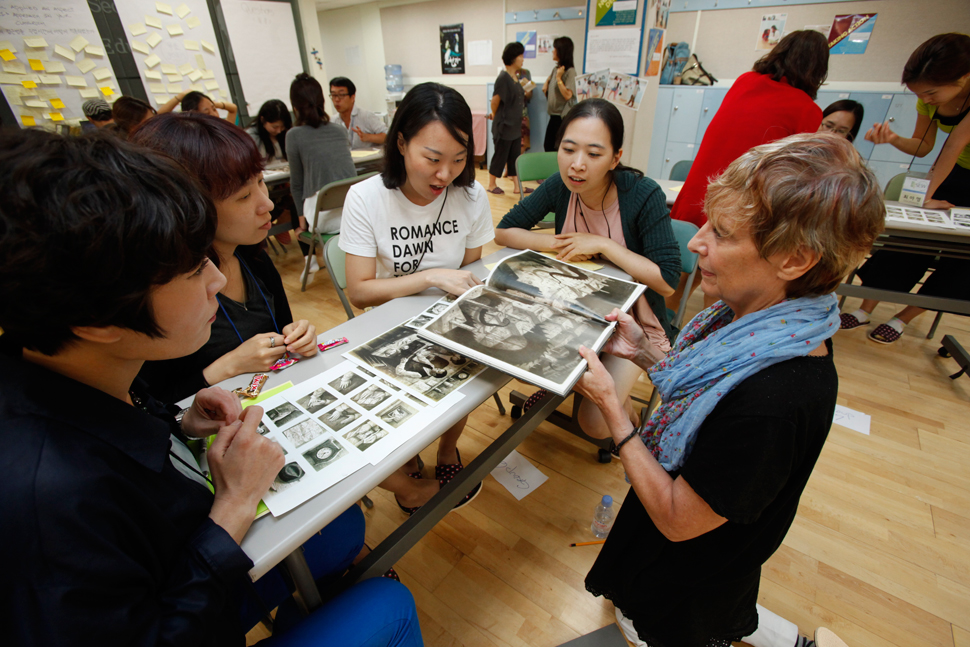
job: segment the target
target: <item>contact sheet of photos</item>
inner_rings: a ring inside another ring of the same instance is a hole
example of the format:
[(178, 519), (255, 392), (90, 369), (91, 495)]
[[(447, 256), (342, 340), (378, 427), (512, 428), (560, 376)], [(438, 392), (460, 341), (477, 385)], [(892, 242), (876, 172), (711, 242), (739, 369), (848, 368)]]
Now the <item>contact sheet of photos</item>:
[(464, 396), (451, 390), (439, 400), (417, 397), (406, 389), (352, 362), (344, 363), (262, 402), (265, 415), (258, 432), (278, 443), (284, 451), (285, 465), (262, 500), (274, 516), (282, 515), (368, 464), (376, 464), (417, 433), (439, 414), (433, 403), (449, 408)]

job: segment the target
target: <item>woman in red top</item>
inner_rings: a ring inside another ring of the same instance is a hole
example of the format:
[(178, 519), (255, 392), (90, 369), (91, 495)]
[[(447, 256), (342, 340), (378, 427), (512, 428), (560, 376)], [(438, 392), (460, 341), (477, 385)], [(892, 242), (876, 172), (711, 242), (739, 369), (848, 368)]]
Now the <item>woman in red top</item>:
[[(768, 53), (756, 62), (752, 71), (742, 75), (735, 81), (709, 125), (687, 177), (671, 211), (671, 219), (689, 221), (701, 228), (707, 221), (703, 208), (708, 183), (732, 162), (753, 147), (799, 133), (817, 132), (822, 119), (822, 111), (814, 102), (818, 89), (827, 76), (829, 50), (826, 38), (820, 32), (801, 30), (787, 35)], [(684, 289), (683, 282), (675, 294), (668, 298), (668, 307), (676, 308)]]

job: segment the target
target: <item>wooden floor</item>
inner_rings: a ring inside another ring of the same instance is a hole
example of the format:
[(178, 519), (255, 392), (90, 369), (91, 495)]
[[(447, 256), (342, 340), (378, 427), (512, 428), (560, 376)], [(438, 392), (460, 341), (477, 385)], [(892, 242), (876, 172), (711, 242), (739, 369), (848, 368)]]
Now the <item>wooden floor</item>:
[[(970, 647), (970, 377), (947, 379), (958, 368), (955, 361), (938, 357), (939, 339), (950, 333), (970, 347), (970, 319), (946, 314), (933, 341), (925, 339), (933, 317), (926, 313), (910, 324), (901, 340), (889, 347), (866, 340), (865, 328), (839, 332), (833, 341), (840, 380), (839, 403), (872, 416), (870, 436), (835, 426), (801, 501), (797, 518), (784, 543), (763, 569), (760, 604), (797, 624), (804, 635), (821, 625), (832, 628), (852, 647), (933, 646)], [(589, 526), (595, 504), (604, 493), (622, 501), (627, 491), (621, 462), (598, 464), (592, 447), (546, 422), (517, 449), (550, 478), (547, 482), (519, 503), (490, 476), (472, 506), (450, 514), (395, 566), (416, 599), (425, 644), (432, 646), (555, 646), (613, 622), (613, 605), (587, 593), (582, 582), (600, 547), (569, 548), (569, 543), (592, 539)], [(326, 271), (318, 272), (304, 294), (298, 289), (302, 258), (293, 244), (287, 254), (274, 258), (289, 294), (294, 317), (312, 320), (320, 332), (346, 319)], [(510, 424), (489, 399), (471, 417), (459, 445), (466, 463)], [(377, 544), (405, 519), (388, 493), (377, 489), (370, 494), (376, 507), (366, 511), (368, 544)], [(496, 224), (514, 203), (509, 181), (499, 180), (507, 195), (489, 196)], [(889, 319), (897, 307), (883, 304), (874, 312), (877, 323)], [(688, 317), (702, 307), (698, 291), (690, 303)], [(421, 454), (430, 466), (434, 464), (434, 445)], [(638, 389), (647, 398), (651, 389), (645, 377)], [(518, 384), (517, 389), (530, 394), (535, 388)]]

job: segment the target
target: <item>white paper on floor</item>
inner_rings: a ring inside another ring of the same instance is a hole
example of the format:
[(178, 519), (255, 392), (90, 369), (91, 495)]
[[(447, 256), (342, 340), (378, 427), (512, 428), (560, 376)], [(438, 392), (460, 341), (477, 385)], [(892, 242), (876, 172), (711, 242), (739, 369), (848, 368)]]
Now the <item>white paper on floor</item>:
[(524, 457), (517, 452), (513, 450), (504, 461), (491, 471), (492, 476), (512, 494), (519, 501), (532, 492), (549, 478), (541, 472)]
[(871, 416), (848, 408), (837, 404), (835, 411), (833, 423), (843, 426), (866, 435), (870, 435), (870, 430)]

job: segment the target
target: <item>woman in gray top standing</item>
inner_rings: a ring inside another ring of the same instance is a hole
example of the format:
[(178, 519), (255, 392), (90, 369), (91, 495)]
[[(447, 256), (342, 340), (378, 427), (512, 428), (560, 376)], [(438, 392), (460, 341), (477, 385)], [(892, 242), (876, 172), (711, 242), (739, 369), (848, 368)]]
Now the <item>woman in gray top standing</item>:
[(575, 85), (576, 73), (573, 60), (574, 50), (573, 41), (568, 37), (563, 36), (555, 39), (553, 43), (553, 60), (558, 64), (550, 74), (543, 86), (543, 92), (547, 98), (547, 110), (549, 117), (544, 139), (544, 150), (548, 152), (558, 150), (557, 136), (563, 117), (576, 102), (576, 89)]
[[(496, 185), (497, 179), (502, 176), (503, 169), (507, 167), (508, 177), (513, 183), (513, 193), (518, 193), (516, 178), (516, 161), (521, 151), (522, 129), (522, 116), (527, 95), (531, 97), (531, 91), (526, 93), (517, 80), (517, 73), (524, 63), (524, 46), (518, 42), (513, 42), (506, 45), (502, 55), (505, 70), (500, 72), (495, 82), (491, 102), (492, 134), (494, 150), (489, 170), (489, 184), (487, 191), (496, 194), (504, 194), (503, 190)], [(532, 189), (526, 188), (525, 193), (531, 193)]]
[[(290, 89), (290, 98), (297, 125), (286, 133), (285, 144), (291, 175), (290, 182), (291, 192), (300, 221), (299, 233), (310, 229), (313, 224), (308, 221), (315, 217), (313, 202), (308, 202), (321, 188), (332, 182), (356, 176), (356, 172), (345, 131), (336, 124), (331, 123), (325, 109), (323, 89), (318, 81), (306, 73), (296, 75)], [(340, 232), (340, 209), (320, 214), (317, 230), (323, 233)], [(309, 271), (320, 269), (315, 259), (310, 259)], [(305, 257), (309, 251), (309, 247), (301, 241), (300, 245)]]

